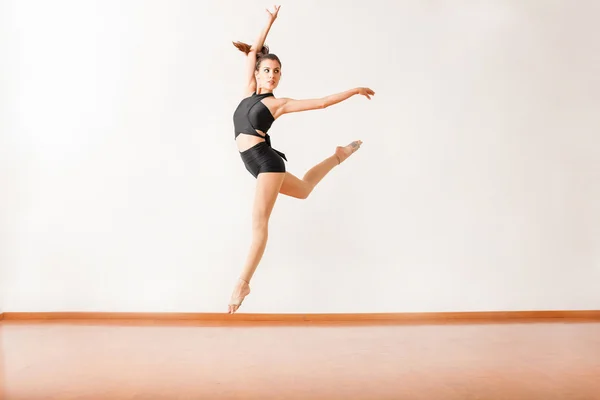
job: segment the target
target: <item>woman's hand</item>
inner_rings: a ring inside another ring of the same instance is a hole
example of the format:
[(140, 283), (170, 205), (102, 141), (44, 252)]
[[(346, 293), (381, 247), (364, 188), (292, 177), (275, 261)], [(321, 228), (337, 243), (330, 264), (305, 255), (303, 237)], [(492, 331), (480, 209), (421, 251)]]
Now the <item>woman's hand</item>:
[(374, 91), (368, 88), (361, 87), (356, 89), (357, 90), (357, 94), (362, 95), (366, 97), (370, 100), (371, 98), (369, 97), (375, 94)]
[(274, 11), (272, 12), (267, 9), (266, 10), (269, 15), (269, 20), (272, 24), (275, 21), (278, 15), (278, 12), (280, 8), (280, 6), (275, 5), (274, 7)]

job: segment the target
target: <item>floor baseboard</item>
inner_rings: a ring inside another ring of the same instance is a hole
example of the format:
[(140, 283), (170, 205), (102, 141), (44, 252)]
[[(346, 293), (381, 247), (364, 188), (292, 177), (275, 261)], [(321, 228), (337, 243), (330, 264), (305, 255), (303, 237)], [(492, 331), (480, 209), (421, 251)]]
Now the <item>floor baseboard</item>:
[(4, 312), (0, 317), (3, 321), (46, 320), (119, 320), (142, 321), (171, 321), (240, 322), (244, 321), (253, 322), (334, 322), (391, 322), (417, 322), (440, 323), (457, 321), (506, 322), (516, 322), (546, 320), (571, 320), (600, 321), (600, 310), (547, 310), (542, 311), (501, 311), (479, 312), (418, 312), (396, 313), (342, 313), (320, 314), (265, 314), (237, 313), (232, 315), (225, 313), (175, 313), (167, 312), (163, 313), (143, 312)]

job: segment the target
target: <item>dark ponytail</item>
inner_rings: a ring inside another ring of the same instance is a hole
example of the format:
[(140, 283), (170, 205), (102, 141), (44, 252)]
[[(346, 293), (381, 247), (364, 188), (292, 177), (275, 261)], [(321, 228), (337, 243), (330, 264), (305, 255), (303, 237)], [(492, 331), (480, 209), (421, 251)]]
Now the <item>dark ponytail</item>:
[[(243, 52), (244, 52), (247, 56), (250, 51), (251, 47), (250, 45), (243, 42), (236, 41), (238, 42), (232, 42), (235, 47), (239, 50)], [(268, 46), (264, 45), (263, 46), (260, 51), (261, 52), (257, 52), (257, 57), (260, 57), (269, 54), (269, 50)]]
[[(269, 59), (277, 61), (281, 67), (281, 62), (275, 54), (269, 53), (269, 47), (264, 44), (260, 51), (261, 52), (257, 52), (256, 69), (257, 70), (259, 69), (261, 61), (265, 59)], [(232, 42), (235, 47), (247, 55), (250, 52), (251, 46), (243, 42)]]

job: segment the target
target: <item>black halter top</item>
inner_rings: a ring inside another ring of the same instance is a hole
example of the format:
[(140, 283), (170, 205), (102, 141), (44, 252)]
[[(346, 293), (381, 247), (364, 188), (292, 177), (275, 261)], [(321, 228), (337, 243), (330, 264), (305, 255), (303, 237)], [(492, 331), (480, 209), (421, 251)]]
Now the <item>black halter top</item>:
[[(242, 133), (260, 137), (265, 139), (266, 143), (271, 147), (270, 137), (267, 133), (275, 119), (266, 105), (262, 104), (262, 99), (273, 96), (273, 93), (269, 93), (257, 94), (255, 91), (251, 96), (243, 99), (239, 104), (234, 113), (233, 117), (235, 138), (237, 138)], [(284, 154), (274, 149), (274, 151), (287, 161), (287, 159)], [(265, 133), (265, 136), (258, 133), (257, 129)]]

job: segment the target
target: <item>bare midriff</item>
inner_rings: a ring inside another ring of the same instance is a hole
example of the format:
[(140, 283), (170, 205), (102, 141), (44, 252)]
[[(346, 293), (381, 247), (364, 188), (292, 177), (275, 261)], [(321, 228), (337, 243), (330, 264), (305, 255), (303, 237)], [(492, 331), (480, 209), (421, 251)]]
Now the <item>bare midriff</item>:
[(263, 138), (249, 134), (241, 133), (236, 137), (236, 143), (239, 151), (242, 152), (252, 147), (261, 142), (265, 142), (264, 134), (261, 130), (256, 130)]

